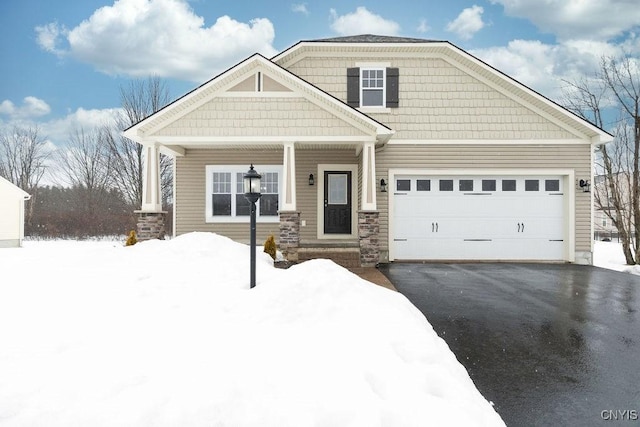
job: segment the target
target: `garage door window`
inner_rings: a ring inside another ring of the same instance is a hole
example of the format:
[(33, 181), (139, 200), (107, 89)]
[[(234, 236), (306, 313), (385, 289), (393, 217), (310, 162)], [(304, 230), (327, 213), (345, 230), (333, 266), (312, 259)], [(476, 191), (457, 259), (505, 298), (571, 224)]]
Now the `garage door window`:
[(474, 184), (473, 180), (466, 179), (462, 179), (460, 180), (459, 181), (459, 191), (473, 191)]
[(555, 179), (553, 180), (545, 180), (545, 191), (551, 192), (552, 191), (559, 191), (560, 186), (559, 185), (559, 180)]
[(496, 191), (496, 180), (492, 180), (482, 180), (482, 191)]
[(539, 191), (539, 180), (525, 180), (525, 191)]
[(426, 180), (418, 179), (417, 182), (417, 191), (431, 191), (430, 180)]
[(512, 180), (508, 179), (510, 180), (502, 180), (502, 191), (516, 191), (516, 180)]
[(410, 191), (411, 187), (411, 180), (405, 179), (399, 179), (398, 181), (397, 179), (396, 187), (397, 191)]
[(453, 191), (453, 180), (439, 180), (439, 190), (442, 191)]

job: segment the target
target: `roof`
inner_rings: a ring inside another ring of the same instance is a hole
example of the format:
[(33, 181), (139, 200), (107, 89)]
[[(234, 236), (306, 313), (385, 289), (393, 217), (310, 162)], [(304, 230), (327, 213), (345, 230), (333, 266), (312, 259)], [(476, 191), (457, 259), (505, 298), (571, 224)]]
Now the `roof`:
[(8, 192), (15, 194), (16, 198), (23, 200), (27, 200), (31, 198), (29, 194), (11, 182), (1, 176), (0, 177), (0, 186), (4, 187), (10, 191)]
[(306, 40), (306, 42), (319, 42), (342, 43), (422, 43), (437, 42), (437, 40), (403, 37), (390, 36), (367, 34), (361, 34), (363, 35), (358, 35), (338, 37), (310, 40)]

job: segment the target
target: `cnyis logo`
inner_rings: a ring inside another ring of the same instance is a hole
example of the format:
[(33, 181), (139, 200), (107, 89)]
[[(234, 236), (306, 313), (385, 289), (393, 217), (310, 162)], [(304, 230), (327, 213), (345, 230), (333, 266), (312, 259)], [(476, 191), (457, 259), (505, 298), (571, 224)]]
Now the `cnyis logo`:
[(603, 420), (608, 421), (636, 421), (639, 419), (637, 410), (603, 410), (600, 415)]

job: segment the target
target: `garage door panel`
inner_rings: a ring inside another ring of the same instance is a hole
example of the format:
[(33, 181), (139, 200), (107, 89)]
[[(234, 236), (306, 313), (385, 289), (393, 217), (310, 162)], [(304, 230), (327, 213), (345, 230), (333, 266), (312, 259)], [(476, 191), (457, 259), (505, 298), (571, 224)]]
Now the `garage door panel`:
[[(565, 255), (565, 197), (562, 190), (562, 176), (512, 176), (476, 177), (402, 176), (405, 191), (394, 193), (393, 244), (395, 259), (420, 260), (424, 259), (439, 260), (563, 260)], [(418, 191), (418, 180), (421, 180), (422, 191)], [(438, 185), (440, 181), (448, 181), (442, 186)], [(430, 180), (430, 187), (423, 184)]]

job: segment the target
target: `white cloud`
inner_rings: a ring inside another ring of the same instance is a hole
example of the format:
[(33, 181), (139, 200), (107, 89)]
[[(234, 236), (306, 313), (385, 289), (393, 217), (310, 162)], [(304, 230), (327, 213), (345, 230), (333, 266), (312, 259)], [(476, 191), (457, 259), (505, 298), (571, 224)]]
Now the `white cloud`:
[(427, 23), (426, 19), (422, 18), (424, 19), (420, 19), (419, 26), (417, 27), (417, 31), (420, 33), (425, 33), (429, 31), (430, 29), (430, 28)]
[(592, 77), (597, 70), (602, 55), (611, 56), (621, 55), (622, 51), (619, 47), (602, 42), (584, 41), (570, 41), (560, 44), (545, 44), (539, 41), (523, 40), (512, 40), (507, 46), (473, 50), (469, 52), (518, 81), (552, 99), (557, 101), (561, 99), (562, 89), (566, 85), (562, 80), (575, 81), (582, 77)]
[(306, 3), (303, 3), (299, 4), (293, 4), (291, 10), (292, 8), (292, 11), (297, 13), (301, 13), (308, 16), (310, 12), (309, 12), (307, 8)]
[[(213, 25), (207, 27), (202, 17), (196, 15), (185, 0), (116, 0), (113, 5), (100, 8), (76, 27), (62, 32), (56, 23), (36, 28), (39, 44), (46, 50), (62, 55), (68, 55), (82, 62), (91, 64), (100, 71), (112, 75), (142, 76), (155, 75), (199, 82), (209, 79), (245, 57), (258, 52), (270, 57), (278, 51), (272, 46), (275, 35), (272, 23), (266, 18), (253, 19), (248, 23), (239, 22), (228, 16), (220, 16)], [(63, 35), (68, 43), (68, 48), (59, 48), (59, 42)]]
[(466, 40), (470, 39), (485, 26), (484, 22), (482, 20), (482, 15), (484, 10), (481, 6), (473, 5), (472, 7), (464, 9), (454, 21), (448, 23), (446, 30), (455, 33), (462, 39)]
[(640, 8), (637, 0), (489, 0), (494, 4), (501, 4), (508, 15), (524, 18), (530, 20), (541, 30), (554, 34), (560, 39), (578, 39), (609, 40), (620, 35), (624, 32), (640, 28)]
[(341, 35), (369, 34), (386, 35), (395, 35), (399, 33), (400, 29), (399, 24), (394, 21), (385, 19), (382, 17), (371, 12), (364, 7), (358, 7), (355, 12), (349, 13), (339, 16), (335, 9), (330, 9), (331, 18), (333, 22), (331, 24), (331, 29)]
[(32, 96), (28, 96), (23, 99), (22, 105), (16, 106), (11, 100), (3, 100), (0, 104), (0, 114), (6, 115), (13, 120), (40, 117), (49, 114), (51, 110), (50, 106), (44, 101)]

